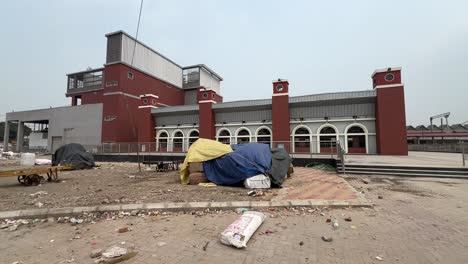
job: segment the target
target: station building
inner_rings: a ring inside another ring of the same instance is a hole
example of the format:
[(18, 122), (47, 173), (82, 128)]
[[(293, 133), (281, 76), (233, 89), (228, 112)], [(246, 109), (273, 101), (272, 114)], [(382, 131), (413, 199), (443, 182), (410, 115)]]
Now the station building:
[(63, 144), (75, 142), (87, 146), (108, 146), (120, 148), (130, 143), (138, 143), (139, 151), (160, 153), (175, 152), (186, 152), (191, 144), (199, 137), (217, 140), (227, 144), (258, 142), (268, 144), (272, 147), (282, 147), (293, 153), (312, 153), (316, 154), (335, 152), (338, 143), (349, 153), (396, 155), (407, 155), (404, 88), (399, 67), (380, 69), (372, 73), (369, 88), (358, 91), (291, 96), (289, 82), (283, 78), (265, 84), (270, 94), (265, 98), (240, 101), (224, 102), (221, 92), (222, 77), (204, 64), (185, 66), (180, 65), (122, 31), (106, 34), (107, 42), (106, 60), (103, 67), (67, 74), (66, 95), (71, 101), (71, 106), (6, 113), (5, 139), (9, 137), (9, 123), (18, 122), (16, 151), (22, 151), (23, 128), (26, 123), (29, 127), (41, 127), (35, 132), (49, 151), (53, 151)]

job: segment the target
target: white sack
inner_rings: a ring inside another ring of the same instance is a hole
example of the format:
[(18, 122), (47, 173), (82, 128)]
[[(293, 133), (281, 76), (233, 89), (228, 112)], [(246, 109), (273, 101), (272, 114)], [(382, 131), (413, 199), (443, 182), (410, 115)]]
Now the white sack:
[(48, 159), (35, 159), (35, 164), (38, 165), (52, 165), (52, 161)]
[(269, 188), (271, 187), (271, 183), (270, 178), (262, 174), (260, 174), (246, 179), (245, 181), (244, 179), (244, 184), (245, 188), (254, 189)]
[(260, 212), (252, 211), (246, 211), (240, 216), (230, 225), (221, 233), (220, 242), (226, 245), (231, 245), (237, 248), (245, 248), (247, 243), (254, 233), (263, 222), (265, 219), (265, 214)]

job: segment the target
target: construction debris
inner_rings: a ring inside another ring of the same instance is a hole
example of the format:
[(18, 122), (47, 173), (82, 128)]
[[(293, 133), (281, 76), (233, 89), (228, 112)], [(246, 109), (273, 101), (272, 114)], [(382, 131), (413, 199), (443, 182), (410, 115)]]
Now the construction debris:
[(252, 211), (247, 211), (242, 215), (240, 216), (230, 225), (221, 233), (220, 242), (226, 245), (231, 245), (237, 248), (245, 248), (247, 243), (251, 237), (265, 219), (265, 214), (260, 212)]

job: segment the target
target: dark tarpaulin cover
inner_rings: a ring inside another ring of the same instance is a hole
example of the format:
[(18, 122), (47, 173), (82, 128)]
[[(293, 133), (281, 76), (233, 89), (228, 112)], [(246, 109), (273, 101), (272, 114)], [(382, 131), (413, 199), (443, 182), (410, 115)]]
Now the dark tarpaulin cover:
[(86, 152), (85, 148), (81, 145), (76, 143), (71, 143), (62, 146), (56, 150), (53, 156), (52, 163), (53, 166), (66, 165), (70, 165), (77, 169), (82, 169), (91, 168), (95, 166), (93, 155), (90, 153)]
[(204, 171), (208, 180), (218, 185), (235, 185), (241, 183), (246, 179), (253, 176), (264, 173), (271, 165), (271, 154), (269, 146), (265, 144), (255, 143), (250, 143), (248, 144), (232, 145), (233, 152), (216, 159), (204, 162)]
[(271, 168), (265, 173), (270, 176), (273, 188), (274, 187), (281, 187), (282, 184), (287, 174), (290, 164), (292, 160), (288, 153), (285, 149), (281, 148), (271, 149), (272, 163), (272, 164)]

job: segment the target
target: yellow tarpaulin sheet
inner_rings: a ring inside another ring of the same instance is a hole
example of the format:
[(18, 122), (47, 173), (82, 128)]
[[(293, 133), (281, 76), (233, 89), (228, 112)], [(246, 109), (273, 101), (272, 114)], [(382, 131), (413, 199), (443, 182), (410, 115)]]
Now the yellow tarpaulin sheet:
[(223, 144), (217, 141), (206, 139), (200, 138), (192, 144), (189, 149), (185, 159), (182, 165), (180, 177), (182, 184), (189, 184), (189, 177), (188, 162), (202, 162), (214, 159), (222, 156), (233, 151), (229, 145)]

